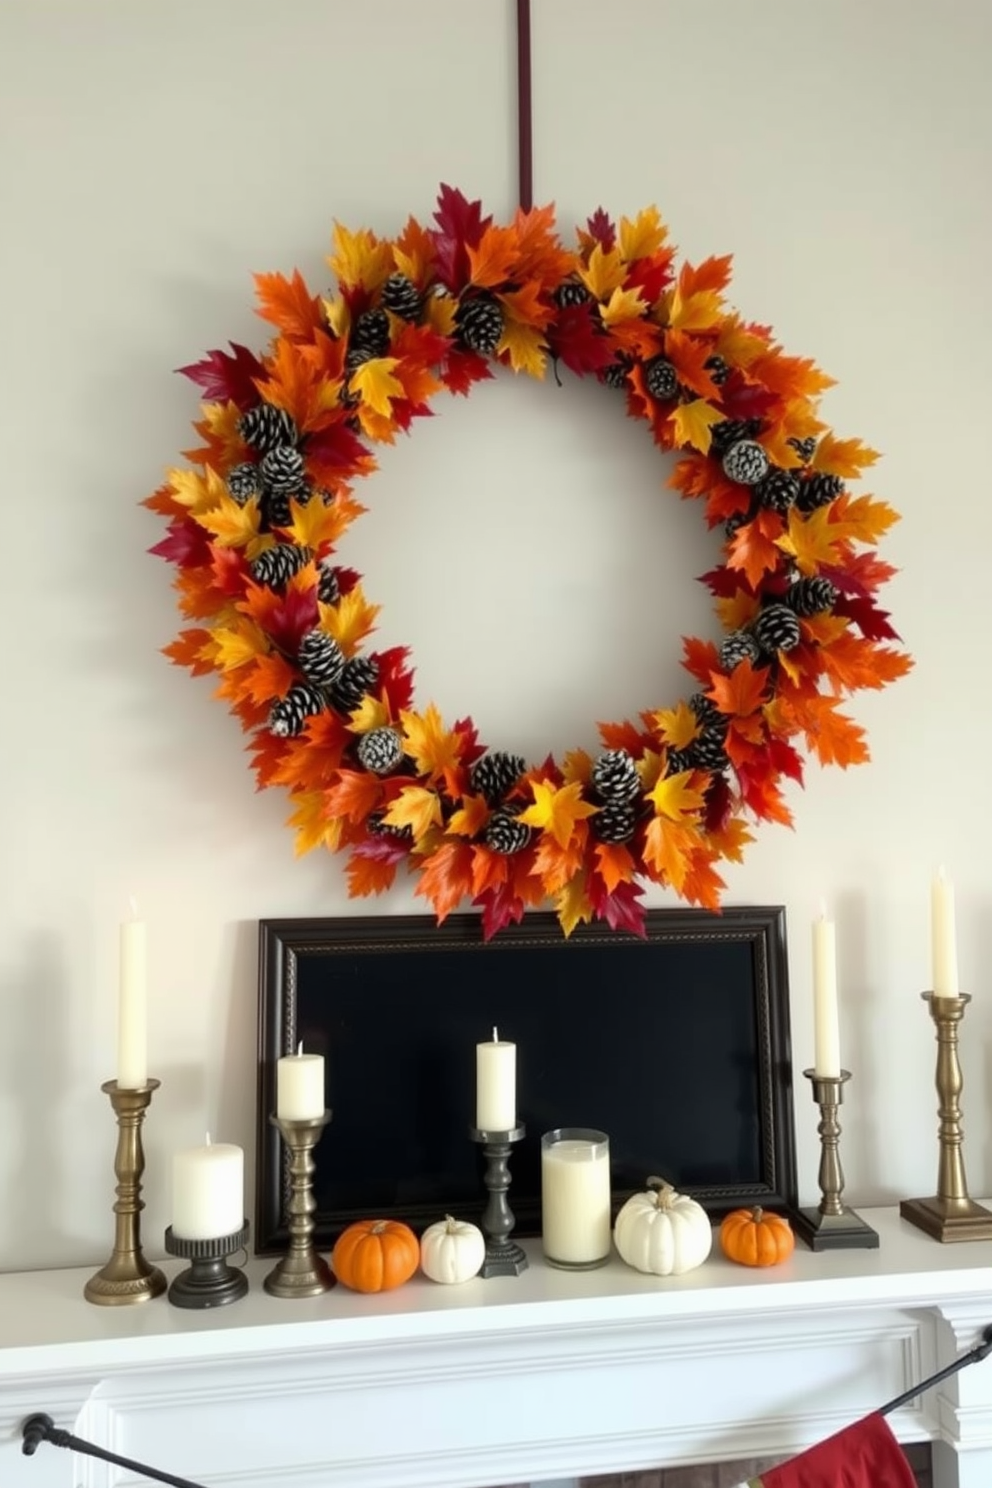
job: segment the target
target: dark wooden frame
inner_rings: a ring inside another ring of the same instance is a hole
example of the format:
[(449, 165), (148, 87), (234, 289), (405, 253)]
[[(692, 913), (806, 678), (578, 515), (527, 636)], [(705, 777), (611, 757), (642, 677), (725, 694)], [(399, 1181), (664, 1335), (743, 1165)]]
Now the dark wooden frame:
[[(259, 1254), (275, 1253), (287, 1243), (288, 1169), (280, 1138), (269, 1117), (275, 1106), (275, 1067), (277, 1059), (297, 1047), (296, 990), (299, 958), (450, 948), (488, 953), (539, 944), (565, 943), (554, 915), (533, 912), (485, 946), (478, 915), (452, 915), (439, 927), (431, 916), (363, 917), (267, 920), (260, 922), (259, 967), (255, 1248)], [(785, 912), (781, 906), (727, 908), (718, 914), (686, 909), (648, 911), (647, 940), (706, 945), (728, 940), (750, 944), (758, 1051), (759, 1126), (764, 1182), (689, 1190), (716, 1216), (739, 1204), (757, 1203), (789, 1213), (797, 1204)], [(566, 944), (571, 948), (590, 942), (603, 945), (616, 940), (616, 934), (600, 926), (580, 926)], [(315, 1218), (317, 1242), (329, 1244), (341, 1227), (332, 1214), (317, 1211)], [(397, 1210), (395, 1217), (418, 1219)]]

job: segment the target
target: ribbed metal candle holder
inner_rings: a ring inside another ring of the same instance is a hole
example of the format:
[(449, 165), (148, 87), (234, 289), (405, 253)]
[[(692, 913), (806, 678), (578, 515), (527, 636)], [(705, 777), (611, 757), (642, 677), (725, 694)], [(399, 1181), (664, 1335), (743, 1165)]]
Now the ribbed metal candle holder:
[(326, 1110), (318, 1117), (287, 1120), (276, 1115), (269, 1118), (279, 1129), (290, 1155), (290, 1194), (287, 1208), (290, 1239), (288, 1251), (263, 1281), (264, 1289), (272, 1295), (282, 1298), (313, 1297), (329, 1290), (337, 1283), (328, 1264), (317, 1252), (313, 1243), (314, 1215), (317, 1206), (312, 1191), (312, 1181), (315, 1170), (313, 1151), (332, 1115), (331, 1110)]
[(937, 1193), (931, 1197), (905, 1200), (900, 1203), (900, 1215), (940, 1242), (992, 1239), (992, 1211), (972, 1200), (968, 1194), (963, 1155), (963, 1133), (960, 1102), (963, 1080), (958, 1053), (958, 1030), (970, 999), (970, 995), (940, 996), (928, 991), (921, 994), (935, 1025), (937, 1042), (936, 1087), (938, 1095), (939, 1153)]
[(522, 1124), (511, 1130), (499, 1132), (470, 1128), (471, 1139), (482, 1147), (486, 1163), (484, 1183), (488, 1196), (481, 1223), (486, 1242), (485, 1260), (479, 1274), (483, 1278), (497, 1276), (518, 1275), (528, 1267), (527, 1256), (519, 1245), (510, 1238), (516, 1222), (507, 1197), (511, 1184), (509, 1161), (513, 1145), (524, 1138), (526, 1127)]
[(144, 1206), (141, 1196), (141, 1179), (145, 1164), (141, 1133), (145, 1113), (161, 1081), (150, 1079), (135, 1089), (122, 1089), (116, 1080), (103, 1083), (101, 1088), (109, 1097), (117, 1120), (118, 1134), (115, 1158), (116, 1189), (114, 1246), (110, 1260), (84, 1284), (84, 1297), (91, 1303), (108, 1306), (130, 1305), (148, 1300), (164, 1293), (168, 1284), (162, 1271), (145, 1260), (140, 1243), (140, 1213)]
[(821, 1144), (819, 1183), (822, 1197), (818, 1208), (801, 1209), (795, 1217), (795, 1231), (812, 1250), (859, 1248), (879, 1248), (879, 1236), (858, 1214), (842, 1202), (844, 1178), (839, 1149), (841, 1129), (837, 1113), (843, 1101), (844, 1086), (851, 1077), (850, 1071), (842, 1070), (838, 1076), (821, 1075), (811, 1068), (802, 1072), (811, 1081), (813, 1097), (820, 1109), (818, 1132)]
[(210, 1308), (228, 1304), (242, 1298), (249, 1291), (249, 1282), (244, 1272), (227, 1264), (227, 1258), (246, 1247), (249, 1234), (249, 1221), (245, 1219), (240, 1230), (226, 1237), (192, 1239), (176, 1236), (171, 1226), (165, 1231), (165, 1247), (168, 1253), (191, 1261), (191, 1265), (174, 1279), (168, 1290), (168, 1300), (175, 1306), (190, 1309)]

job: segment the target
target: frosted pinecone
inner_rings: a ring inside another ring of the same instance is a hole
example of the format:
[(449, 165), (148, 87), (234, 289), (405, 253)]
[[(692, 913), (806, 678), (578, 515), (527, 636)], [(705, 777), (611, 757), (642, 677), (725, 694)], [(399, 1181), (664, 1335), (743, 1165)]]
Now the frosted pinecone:
[(768, 472), (769, 464), (767, 455), (763, 447), (755, 441), (747, 439), (733, 443), (722, 457), (722, 468), (727, 478), (741, 485), (756, 486)]
[(340, 597), (340, 586), (338, 572), (331, 559), (326, 557), (318, 565), (318, 598), (320, 602), (330, 605), (337, 603)]
[(704, 362), (704, 368), (709, 374), (711, 379), (716, 386), (723, 386), (731, 375), (731, 368), (723, 358), (718, 355), (713, 355)]
[(743, 661), (747, 660), (754, 664), (760, 660), (761, 648), (753, 636), (746, 630), (738, 630), (728, 635), (722, 642), (719, 653), (721, 666), (727, 671), (731, 671)]
[(577, 279), (570, 279), (559, 285), (554, 292), (554, 299), (559, 308), (565, 309), (575, 307), (585, 303), (590, 299), (590, 295), (584, 283)]
[(725, 535), (731, 539), (741, 528), (751, 522), (756, 514), (752, 506), (746, 510), (733, 513), (726, 521), (724, 525)]
[(807, 617), (832, 609), (838, 598), (838, 590), (828, 579), (818, 576), (800, 578), (790, 586), (785, 595), (785, 601), (798, 616)]
[(289, 496), (298, 494), (306, 484), (306, 479), (303, 458), (297, 449), (289, 445), (278, 445), (263, 457), (260, 468), (263, 484), (267, 492)]
[(692, 743), (686, 751), (694, 767), (710, 771), (718, 771), (723, 769), (728, 761), (724, 746), (724, 733), (715, 729), (706, 729)]
[(404, 274), (397, 272), (390, 275), (382, 285), (381, 301), (384, 308), (404, 320), (414, 322), (419, 319), (422, 306), (422, 297), (414, 282)]
[(271, 404), (262, 402), (246, 412), (238, 422), (238, 431), (242, 439), (253, 448), (263, 454), (281, 445), (295, 445), (298, 440), (298, 431), (294, 421), (286, 411)]
[(308, 682), (316, 686), (325, 687), (332, 685), (341, 677), (345, 664), (345, 656), (334, 637), (322, 630), (315, 628), (305, 632), (300, 641), (298, 651), (298, 662)]
[(636, 798), (641, 789), (641, 782), (634, 759), (625, 749), (612, 749), (601, 754), (595, 762), (592, 772), (592, 785), (602, 799), (628, 803)]
[(693, 763), (689, 749), (675, 749), (671, 748), (667, 750), (665, 776), (671, 776), (693, 769)]
[(399, 826), (384, 821), (384, 813), (377, 812), (369, 815), (365, 823), (366, 829), (373, 835), (392, 838), (399, 841), (412, 842), (413, 838), (412, 828), (407, 825)]
[(290, 527), (293, 519), (290, 504), (291, 497), (287, 493), (269, 491), (262, 496), (261, 507), (263, 526), (269, 529)]
[(754, 494), (761, 506), (784, 514), (795, 501), (799, 493), (799, 479), (792, 472), (774, 467), (754, 486)]
[(280, 543), (263, 551), (249, 566), (253, 578), (257, 583), (264, 584), (274, 589), (282, 586), (305, 566), (314, 557), (311, 549), (288, 543)]
[(232, 468), (227, 476), (226, 483), (229, 494), (239, 505), (243, 505), (250, 499), (259, 494), (260, 488), (259, 468), (254, 464), (247, 461)]
[(675, 366), (663, 356), (656, 356), (645, 363), (644, 374), (645, 386), (652, 397), (659, 401), (670, 401), (677, 397), (679, 389), (678, 376)]
[(360, 314), (352, 325), (349, 340), (349, 350), (366, 352), (366, 359), (381, 357), (388, 351), (390, 343), (390, 328), (387, 314), (381, 309), (371, 309)]
[(629, 841), (635, 833), (637, 824), (637, 807), (630, 801), (607, 800), (594, 817), (590, 818), (590, 825), (594, 836), (600, 841), (610, 844), (620, 844)]
[(688, 698), (688, 705), (703, 728), (718, 730), (725, 733), (729, 723), (727, 716), (719, 711), (714, 701), (701, 692), (696, 692)]
[(473, 792), (483, 796), (490, 805), (494, 805), (509, 792), (525, 770), (526, 762), (523, 757), (503, 751), (490, 751), (474, 762), (469, 771), (470, 788)]
[(747, 420), (725, 420), (711, 427), (711, 453), (718, 458), (722, 457), (732, 445), (742, 440), (750, 440), (761, 431), (762, 421), (755, 419)]
[(799, 621), (795, 613), (787, 604), (771, 604), (758, 613), (753, 623), (753, 633), (764, 652), (773, 653), (780, 650), (789, 651), (799, 643), (800, 637)]
[(817, 441), (815, 436), (810, 436), (804, 439), (792, 438), (787, 441), (798, 455), (804, 465), (809, 464), (815, 453)]
[(403, 758), (403, 743), (401, 734), (394, 728), (383, 726), (369, 731), (360, 736), (356, 750), (358, 759), (364, 768), (377, 775), (387, 775), (399, 766)]
[(359, 655), (348, 659), (340, 676), (331, 689), (331, 698), (337, 708), (344, 713), (349, 713), (360, 706), (365, 695), (372, 692), (379, 680), (379, 665), (374, 658)]
[(519, 820), (511, 810), (504, 807), (493, 812), (484, 830), (484, 841), (493, 852), (508, 856), (520, 852), (529, 845), (532, 835), (531, 828)]
[(461, 301), (455, 315), (455, 326), (459, 338), (466, 349), (484, 355), (493, 355), (503, 334), (504, 319), (501, 307), (491, 296), (485, 295)]
[(801, 511), (809, 512), (828, 504), (836, 498), (844, 489), (843, 480), (838, 476), (816, 471), (801, 482), (795, 506)]
[(631, 366), (626, 360), (618, 358), (602, 369), (599, 375), (603, 384), (615, 390), (623, 390), (627, 385), (627, 377)]
[(269, 726), (272, 733), (279, 737), (295, 737), (301, 732), (307, 717), (315, 715), (324, 708), (324, 700), (320, 692), (307, 682), (293, 684), (284, 698), (273, 704), (269, 717)]

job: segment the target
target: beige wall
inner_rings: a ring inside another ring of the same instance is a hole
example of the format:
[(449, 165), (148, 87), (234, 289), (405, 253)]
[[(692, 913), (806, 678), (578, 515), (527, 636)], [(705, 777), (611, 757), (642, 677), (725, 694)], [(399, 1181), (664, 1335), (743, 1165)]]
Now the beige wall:
[[(250, 307), (251, 271), (299, 266), (319, 287), (332, 219), (394, 231), (410, 211), (427, 217), (439, 179), (460, 185), (502, 215), (514, 206), (511, 0), (359, 3), (237, 0), (7, 0), (0, 11), (0, 236), (4, 707), (0, 741), (0, 1267), (90, 1263), (108, 1249), (112, 1127), (98, 1084), (112, 1073), (117, 923), (133, 893), (151, 926), (151, 1070), (164, 1081), (147, 1125), (149, 1249), (167, 1223), (167, 1154), (205, 1129), (252, 1147), (255, 922), (262, 916), (349, 913), (339, 861), (295, 858), (280, 796), (255, 797), (236, 726), (209, 694), (157, 655), (176, 627), (166, 567), (144, 555), (161, 530), (137, 504), (189, 440), (193, 391), (169, 371), (228, 339), (262, 340)], [(967, 1150), (974, 1192), (992, 1190), (992, 1020), (987, 677), (992, 293), (990, 204), (992, 8), (983, 3), (609, 0), (534, 0), (536, 191), (569, 225), (602, 203), (618, 214), (657, 201), (687, 256), (736, 252), (735, 302), (840, 379), (824, 405), (832, 425), (885, 451), (873, 489), (905, 514), (884, 551), (904, 572), (885, 594), (919, 667), (906, 683), (857, 701), (875, 763), (849, 775), (810, 767), (807, 792), (794, 792), (797, 832), (768, 828), (729, 882), (729, 902), (785, 902), (790, 918), (796, 1061), (810, 1058), (808, 923), (823, 895), (838, 917), (844, 1060), (854, 1071), (844, 1149), (851, 1198), (869, 1203), (932, 1190), (935, 1167), (932, 1035), (917, 993), (927, 982), (928, 876), (943, 861), (958, 884), (962, 984), (976, 996), (965, 1027)], [(348, 553), (386, 608), (381, 639), (414, 644), (422, 690), (450, 715), (472, 712), (487, 737), (534, 753), (594, 741), (593, 720), (679, 696), (678, 636), (707, 625), (705, 601), (691, 581), (712, 554), (694, 512), (656, 498), (659, 457), (595, 387), (505, 383), (448, 406), (385, 459)], [(803, 1197), (815, 1195), (814, 1113), (801, 1088), (798, 1113)], [(418, 907), (403, 891), (373, 907), (389, 913)]]

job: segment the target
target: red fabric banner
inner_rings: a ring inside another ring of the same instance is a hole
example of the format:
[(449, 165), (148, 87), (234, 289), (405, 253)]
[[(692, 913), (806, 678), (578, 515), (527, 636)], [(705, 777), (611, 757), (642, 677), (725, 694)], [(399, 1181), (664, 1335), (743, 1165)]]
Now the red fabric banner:
[(915, 1478), (903, 1453), (884, 1418), (876, 1412), (766, 1473), (756, 1482), (762, 1488), (916, 1488)]

